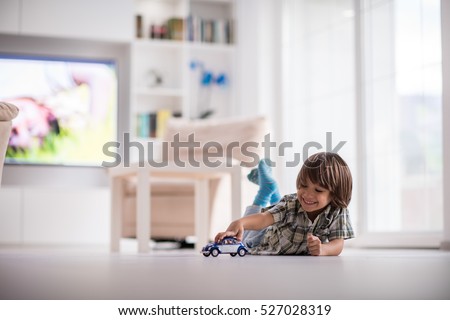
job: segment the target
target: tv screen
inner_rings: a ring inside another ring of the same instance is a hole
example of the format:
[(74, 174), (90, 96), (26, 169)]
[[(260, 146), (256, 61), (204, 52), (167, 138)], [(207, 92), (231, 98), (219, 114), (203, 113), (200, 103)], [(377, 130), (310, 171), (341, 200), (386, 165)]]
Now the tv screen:
[(19, 115), (13, 122), (11, 136), (6, 155), (6, 163), (62, 165), (74, 165), (99, 166), (103, 160), (107, 160), (102, 149), (105, 142), (117, 140), (118, 79), (116, 65), (113, 60), (91, 60), (70, 58), (11, 55), (0, 54), (0, 100), (14, 104), (20, 109)]

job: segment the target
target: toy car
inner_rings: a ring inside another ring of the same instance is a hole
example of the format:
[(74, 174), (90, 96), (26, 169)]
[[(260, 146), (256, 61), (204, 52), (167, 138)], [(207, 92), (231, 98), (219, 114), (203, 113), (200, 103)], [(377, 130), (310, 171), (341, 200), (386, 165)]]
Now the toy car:
[(234, 257), (238, 254), (240, 257), (247, 255), (248, 251), (244, 244), (233, 237), (226, 237), (218, 242), (212, 242), (206, 245), (201, 251), (204, 256), (207, 257), (211, 255), (216, 258), (219, 254), (229, 254)]

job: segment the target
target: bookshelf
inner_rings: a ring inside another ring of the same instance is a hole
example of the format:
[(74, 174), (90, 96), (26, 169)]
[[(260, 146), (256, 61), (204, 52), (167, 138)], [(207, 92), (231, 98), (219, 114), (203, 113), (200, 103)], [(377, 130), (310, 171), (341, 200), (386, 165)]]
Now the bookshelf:
[[(197, 119), (209, 114), (209, 117), (226, 117), (235, 114), (235, 89), (233, 85), (234, 76), (236, 43), (235, 34), (235, 0), (134, 0), (134, 10), (135, 37), (131, 46), (131, 95), (130, 122), (131, 134), (141, 141), (157, 141), (164, 132), (163, 128), (151, 128), (152, 123), (163, 127), (163, 120), (175, 116), (190, 119)], [(154, 120), (159, 115), (163, 117), (162, 121)], [(144, 127), (150, 124), (150, 129)]]

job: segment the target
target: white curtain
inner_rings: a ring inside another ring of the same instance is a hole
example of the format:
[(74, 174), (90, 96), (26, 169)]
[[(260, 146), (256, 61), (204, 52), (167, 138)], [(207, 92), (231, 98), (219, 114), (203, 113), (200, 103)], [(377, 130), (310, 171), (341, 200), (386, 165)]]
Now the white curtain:
[[(282, 42), (281, 46), (282, 76), (282, 140), (293, 143), (294, 147), (289, 149), (284, 158), (289, 164), (283, 171), (282, 187), (286, 190), (295, 190), (295, 179), (302, 162), (310, 155), (319, 151), (337, 151), (350, 165), (354, 179), (357, 185), (356, 147), (357, 143), (355, 95), (355, 80), (354, 18), (352, 1), (344, 1), (284, 0), (282, 12)], [(356, 224), (357, 186), (350, 206), (353, 218)], [(295, 159), (300, 159), (301, 163), (291, 167)], [(338, 150), (339, 143), (344, 145)]]
[[(341, 141), (347, 141), (338, 152), (350, 165), (355, 181), (353, 198), (350, 210), (360, 235), (369, 235), (367, 245), (438, 245), (443, 220), (442, 195), (442, 106), (440, 24), (439, 0), (339, 0), (284, 0), (282, 4), (281, 87), (282, 107), (280, 129), (282, 141), (292, 141), (295, 147), (288, 149), (283, 159), (294, 159), (294, 153), (302, 152), (301, 161), (306, 155), (303, 149), (304, 145), (315, 146), (309, 153), (326, 149), (327, 132), (331, 132), (332, 141), (327, 144), (333, 148)], [(282, 169), (282, 190), (292, 190), (298, 170), (298, 166)], [(424, 234), (433, 236), (424, 242)]]

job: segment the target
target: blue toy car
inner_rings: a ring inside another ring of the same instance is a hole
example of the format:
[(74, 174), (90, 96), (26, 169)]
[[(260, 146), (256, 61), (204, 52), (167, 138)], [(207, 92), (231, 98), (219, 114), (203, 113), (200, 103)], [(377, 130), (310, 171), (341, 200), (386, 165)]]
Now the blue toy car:
[(216, 258), (219, 254), (229, 254), (234, 257), (238, 254), (240, 257), (247, 255), (248, 251), (244, 244), (233, 237), (226, 237), (218, 242), (212, 242), (206, 245), (201, 251), (204, 256), (207, 257), (211, 255)]

